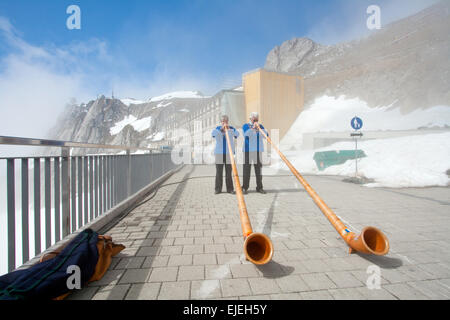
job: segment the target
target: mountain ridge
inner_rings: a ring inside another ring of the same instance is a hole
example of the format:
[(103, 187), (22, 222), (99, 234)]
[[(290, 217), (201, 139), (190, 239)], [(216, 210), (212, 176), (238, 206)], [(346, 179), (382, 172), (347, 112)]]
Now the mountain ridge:
[(325, 95), (337, 96), (344, 95), (351, 98), (358, 97), (366, 101), (371, 107), (392, 105), (392, 107), (399, 107), (404, 114), (419, 108), (427, 108), (439, 105), (450, 105), (450, 39), (449, 35), (450, 25), (449, 9), (450, 2), (442, 1), (413, 15), (394, 22), (363, 38), (330, 46), (321, 45), (307, 38), (295, 38), (287, 41), (271, 50), (266, 58), (265, 69), (295, 73), (305, 78), (305, 106), (308, 107), (315, 99)]

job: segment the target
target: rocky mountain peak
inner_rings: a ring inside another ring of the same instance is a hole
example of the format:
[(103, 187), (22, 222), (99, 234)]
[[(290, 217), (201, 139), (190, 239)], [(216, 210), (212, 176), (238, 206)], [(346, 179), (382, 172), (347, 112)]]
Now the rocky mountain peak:
[(296, 38), (286, 41), (279, 46), (277, 46), (269, 52), (266, 60), (265, 69), (287, 72), (300, 67), (307, 62), (309, 57), (324, 48), (323, 46), (308, 38), (304, 37), (305, 38)]

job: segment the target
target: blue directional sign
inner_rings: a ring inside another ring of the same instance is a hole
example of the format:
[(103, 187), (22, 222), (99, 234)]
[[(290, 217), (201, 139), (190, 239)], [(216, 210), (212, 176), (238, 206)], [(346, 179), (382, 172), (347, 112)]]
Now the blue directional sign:
[(351, 121), (351, 125), (354, 130), (360, 130), (363, 126), (363, 122), (360, 118), (356, 117), (354, 117)]

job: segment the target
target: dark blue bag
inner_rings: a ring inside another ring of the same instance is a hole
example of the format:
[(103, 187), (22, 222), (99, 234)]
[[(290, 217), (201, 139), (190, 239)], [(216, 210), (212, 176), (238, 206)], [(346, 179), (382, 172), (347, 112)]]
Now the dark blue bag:
[(90, 229), (86, 229), (79, 234), (55, 257), (37, 264), (27, 269), (15, 271), (7, 274), (0, 277), (0, 300), (44, 299), (52, 299), (70, 291), (67, 286), (67, 280), (73, 273), (67, 273), (68, 266), (77, 265), (81, 271), (81, 285), (85, 284), (91, 277), (94, 273), (97, 262), (99, 257), (97, 247), (98, 234)]

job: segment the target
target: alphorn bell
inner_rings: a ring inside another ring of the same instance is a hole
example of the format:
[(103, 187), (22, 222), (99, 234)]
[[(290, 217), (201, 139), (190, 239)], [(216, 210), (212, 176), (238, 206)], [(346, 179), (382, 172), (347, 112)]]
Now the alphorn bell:
[(224, 126), (225, 134), (231, 162), (238, 205), (241, 223), (244, 239), (244, 253), (248, 261), (249, 261), (257, 265), (264, 265), (271, 261), (273, 254), (273, 245), (269, 237), (261, 233), (254, 233), (250, 222), (240, 182), (233, 152), (228, 132), (229, 132), (229, 126)]
[(272, 146), (276, 150), (280, 157), (286, 164), (294, 175), (303, 186), (315, 203), (334, 227), (340, 235), (349, 246), (349, 253), (360, 252), (367, 254), (384, 255), (388, 253), (389, 249), (389, 242), (386, 236), (378, 229), (374, 227), (365, 227), (359, 236), (349, 230), (329, 207), (325, 203), (300, 174), (259, 126), (258, 123), (255, 123), (258, 130)]

